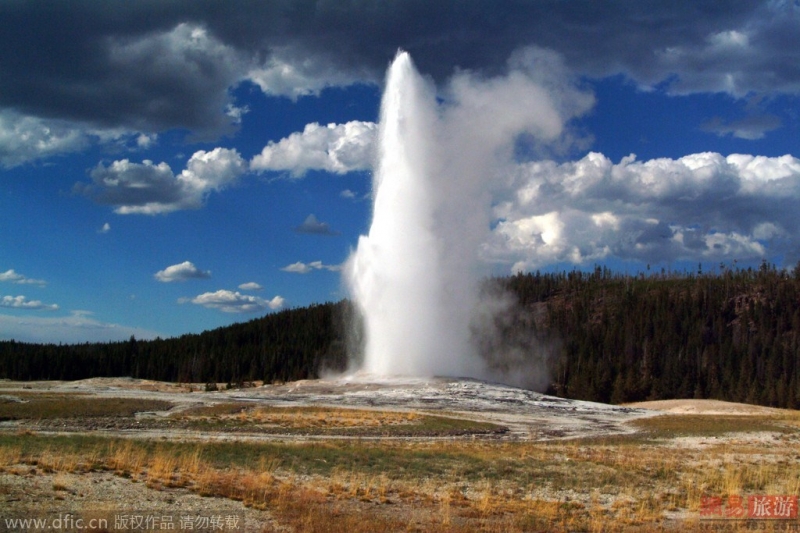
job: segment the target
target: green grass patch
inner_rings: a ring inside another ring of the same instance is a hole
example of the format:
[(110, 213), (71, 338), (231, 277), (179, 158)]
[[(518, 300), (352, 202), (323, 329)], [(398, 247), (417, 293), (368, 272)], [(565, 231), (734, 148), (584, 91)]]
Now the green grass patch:
[(136, 412), (169, 410), (174, 405), (170, 402), (157, 400), (126, 398), (106, 398), (86, 397), (82, 395), (32, 395), (24, 402), (10, 402), (0, 403), (0, 420), (41, 420), (109, 417), (132, 417)]
[[(300, 443), (262, 442), (183, 442), (112, 438), (99, 436), (22, 434), (18, 435), (0, 435), (0, 450), (7, 449), (19, 450), (23, 460), (35, 463), (38, 457), (50, 455), (93, 457), (96, 465), (100, 465), (114, 456), (116, 450), (127, 448), (149, 457), (163, 455), (179, 458), (199, 453), (203, 462), (221, 470), (238, 468), (257, 472), (263, 464), (274, 464), (278, 469), (302, 475), (314, 474), (326, 476), (336, 472), (349, 472), (371, 476), (384, 475), (391, 479), (419, 480), (432, 478), (457, 482), (471, 482), (484, 480), (492, 482), (511, 481), (526, 485), (546, 482), (572, 486), (581, 482), (566, 472), (557, 472), (550, 463), (528, 458), (523, 460), (486, 453), (465, 443), (451, 443), (433, 446), (355, 440)], [(586, 476), (580, 476), (584, 481), (596, 478), (599, 469), (587, 464)]]
[(493, 470), (489, 462), (457, 451), (423, 450), (399, 446), (384, 446), (362, 441), (343, 442), (297, 443), (205, 442), (201, 443), (128, 439), (81, 435), (62, 435), (54, 436), (31, 434), (16, 435), (0, 435), (0, 448), (20, 449), (23, 459), (34, 459), (40, 455), (48, 453), (67, 455), (74, 454), (97, 457), (100, 461), (113, 455), (114, 450), (126, 447), (145, 452), (149, 456), (156, 452), (179, 457), (199, 452), (204, 462), (220, 469), (236, 468), (255, 469), (266, 463), (275, 464), (283, 469), (302, 474), (328, 474), (335, 470), (344, 470), (377, 475), (382, 473), (394, 477), (446, 476), (464, 472), (462, 466), (466, 463), (475, 464), (474, 472), (477, 477)]
[[(203, 463), (220, 471), (239, 470), (260, 473), (266, 464), (280, 472), (301, 476), (314, 475), (329, 477), (344, 474), (417, 483), (427, 480), (460, 485), (518, 487), (520, 491), (543, 486), (552, 491), (586, 491), (588, 486), (613, 495), (624, 490), (641, 490), (646, 492), (655, 480), (668, 481), (678, 474), (674, 472), (666, 476), (634, 465), (619, 464), (619, 454), (612, 448), (604, 455), (568, 451), (569, 460), (565, 460), (564, 448), (548, 447), (548, 453), (529, 453), (538, 449), (530, 444), (510, 444), (451, 441), (431, 443), (362, 440), (358, 439), (295, 443), (289, 442), (181, 442), (146, 439), (126, 439), (97, 436), (20, 434), (16, 435), (0, 435), (0, 456), (4, 450), (19, 450), (23, 463), (36, 464), (40, 457), (77, 456), (91, 458), (89, 469), (107, 469), (120, 450), (128, 450), (131, 455), (147, 458), (172, 458), (176, 460), (197, 455)], [(131, 475), (142, 473), (136, 469)]]
[(309, 406), (279, 407), (248, 404), (239, 402), (195, 407), (172, 415), (172, 421), (151, 422), (172, 427), (205, 431), (215, 431), (248, 432), (305, 436), (354, 437), (449, 437), (453, 436), (499, 434), (507, 432), (507, 428), (496, 424), (442, 416), (386, 411)]
[(65, 455), (74, 453), (87, 454), (94, 452), (106, 453), (112, 443), (123, 443), (123, 439), (113, 439), (101, 437), (81, 435), (55, 436), (46, 436), (33, 433), (12, 434), (0, 433), (0, 450), (17, 449), (21, 452), (23, 459), (34, 457), (46, 452), (57, 452)]
[(499, 435), (508, 431), (506, 427), (490, 423), (433, 416), (423, 416), (416, 421), (406, 424), (375, 426), (323, 427), (306, 426), (302, 427), (282, 427), (263, 425), (248, 420), (224, 419), (188, 419), (178, 420), (173, 423), (166, 421), (148, 421), (148, 427), (159, 428), (187, 429), (197, 431), (270, 434), (293, 436), (360, 437), (366, 438), (385, 437), (431, 437), (452, 437), (474, 435)]
[(130, 429), (175, 430), (308, 436), (347, 437), (450, 437), (472, 435), (490, 435), (506, 433), (507, 428), (495, 424), (442, 416), (403, 412), (307, 406), (285, 407), (266, 406), (243, 402), (225, 402), (208, 405), (200, 405), (176, 412), (167, 417), (134, 418), (135, 413), (151, 411), (166, 411), (175, 406), (169, 401), (131, 398), (104, 398), (75, 394), (40, 393), (10, 397), (0, 403), (0, 421), (26, 421), (46, 428), (56, 424), (61, 431), (97, 430), (99, 422), (103, 429), (125, 430)]
[(719, 436), (730, 433), (767, 432), (790, 433), (798, 431), (788, 426), (778, 418), (738, 415), (740, 416), (724, 415), (662, 415), (653, 417), (638, 419), (631, 422), (631, 425), (644, 432), (649, 439), (664, 439), (687, 436)]
[(481, 422), (457, 418), (453, 418), (427, 415), (423, 415), (418, 422), (407, 427), (401, 426), (390, 426), (384, 429), (393, 430), (406, 431), (412, 436), (431, 436), (444, 435), (448, 436), (478, 434), (500, 434), (505, 433), (509, 430), (503, 426), (487, 422)]
[(231, 403), (220, 403), (209, 405), (203, 405), (195, 406), (180, 412), (172, 415), (174, 417), (184, 418), (197, 417), (217, 417), (225, 415), (234, 415), (242, 412), (252, 407), (252, 404), (237, 402)]

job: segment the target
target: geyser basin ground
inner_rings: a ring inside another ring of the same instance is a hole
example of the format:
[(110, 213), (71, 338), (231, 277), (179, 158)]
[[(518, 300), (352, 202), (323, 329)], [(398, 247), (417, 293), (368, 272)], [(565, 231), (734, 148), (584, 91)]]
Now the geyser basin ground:
[[(36, 389), (24, 389), (20, 398), (25, 399), (37, 391), (41, 394), (78, 394), (107, 399), (123, 399), (129, 402), (141, 401), (143, 413), (127, 422), (113, 413), (103, 416), (75, 417), (69, 422), (53, 417), (37, 415), (40, 424), (21, 422), (25, 427), (52, 432), (99, 431), (114, 434), (125, 434), (135, 431), (136, 436), (196, 438), (197, 424), (179, 423), (181, 414), (197, 407), (234, 403), (239, 406), (230, 408), (232, 414), (243, 408), (264, 407), (345, 408), (355, 410), (395, 411), (436, 415), (498, 425), (503, 431), (465, 431), (458, 433), (442, 432), (442, 437), (462, 436), (509, 440), (546, 440), (558, 438), (593, 437), (630, 433), (629, 420), (656, 415), (655, 411), (558, 398), (514, 387), (471, 379), (445, 378), (373, 377), (363, 376), (310, 380), (215, 392), (202, 392), (206, 385), (194, 385), (195, 392), (187, 393), (190, 387), (129, 379), (97, 378), (73, 382), (41, 382)], [(236, 438), (263, 439), (336, 438), (337, 432), (317, 432), (310, 426), (306, 432), (257, 431), (257, 425), (244, 423), (218, 427), (220, 434), (214, 434), (214, 425), (202, 426), (210, 432), (200, 438), (227, 438), (224, 429), (235, 430)], [(378, 433), (371, 438), (407, 437), (413, 433)], [(0, 428), (13, 431), (19, 424), (13, 420), (0, 423)], [(155, 408), (148, 402), (167, 402)], [(0, 390), (13, 391), (10, 386)]]
[[(796, 494), (800, 465), (795, 459), (800, 447), (800, 413), (709, 401), (685, 400), (644, 404), (667, 413), (554, 398), (515, 388), (472, 380), (447, 379), (315, 380), (206, 393), (204, 384), (176, 384), (127, 379), (102, 378), (75, 382), (0, 383), (0, 508), (5, 513), (79, 513), (99, 509), (153, 510), (161, 515), (223, 509), (246, 513), (247, 531), (317, 531), (351, 533), (382, 531), (517, 532), (699, 530), (702, 496), (747, 496), (753, 494)], [(459, 424), (424, 426), (432, 414), (458, 418)], [(481, 430), (488, 421), (509, 428), (501, 433)], [(748, 522), (739, 521), (725, 530), (747, 530)], [(278, 433), (255, 430), (264, 425), (280, 426)], [(362, 426), (366, 433), (348, 434), (349, 428)]]
[(630, 432), (623, 424), (630, 420), (655, 414), (650, 411), (559, 398), (509, 386), (471, 379), (386, 377), (374, 378), (363, 377), (355, 379), (307, 380), (245, 392), (233, 393), (233, 397), (251, 400), (309, 405), (333, 405), (360, 408), (402, 409), (447, 414), (453, 416), (496, 423), (508, 427), (509, 431), (503, 438), (510, 439), (545, 439), (561, 437), (586, 437)]

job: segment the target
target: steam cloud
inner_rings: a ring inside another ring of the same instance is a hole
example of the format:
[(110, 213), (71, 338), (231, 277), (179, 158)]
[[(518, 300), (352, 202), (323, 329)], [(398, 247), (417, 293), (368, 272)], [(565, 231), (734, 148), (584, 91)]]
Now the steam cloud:
[(476, 319), (497, 315), (498, 302), (482, 303), (479, 282), (486, 273), (478, 252), (490, 233), (492, 191), (502, 184), (503, 169), (513, 161), (515, 141), (524, 133), (536, 143), (555, 142), (563, 133), (566, 120), (590, 108), (593, 97), (575, 90), (564, 78), (556, 56), (532, 48), (512, 57), (507, 75), (485, 80), (465, 71), (455, 76), (444, 91), (444, 103), (438, 104), (436, 88), (416, 71), (409, 54), (400, 51), (389, 69), (381, 110), (377, 165), (373, 185), (374, 200), (372, 225), (367, 236), (362, 236), (345, 269), (346, 280), (364, 323), (364, 357), (362, 370), (370, 375), (457, 376), (500, 379), (479, 356), (473, 333), (492, 334), (491, 318), (476, 329)]

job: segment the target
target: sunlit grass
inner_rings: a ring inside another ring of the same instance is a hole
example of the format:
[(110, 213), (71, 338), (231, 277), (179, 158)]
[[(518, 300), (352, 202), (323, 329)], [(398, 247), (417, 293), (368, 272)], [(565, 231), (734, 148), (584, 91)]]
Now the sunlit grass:
[[(237, 500), (254, 509), (265, 509), (289, 530), (358, 533), (364, 531), (493, 531), (512, 532), (697, 530), (701, 497), (758, 494), (788, 495), (800, 493), (800, 432), (795, 428), (796, 412), (767, 417), (670, 415), (641, 419), (630, 423), (637, 433), (598, 438), (542, 442), (517, 442), (487, 439), (410, 439), (374, 440), (356, 435), (338, 439), (255, 442), (182, 442), (163, 440), (110, 438), (87, 435), (46, 436), (31, 431), (0, 435), (0, 475), (52, 475), (50, 484), (59, 498), (70, 497), (70, 478), (62, 474), (86, 475), (92, 472), (109, 472), (144, 483), (153, 490), (167, 491), (179, 488), (205, 496)], [(353, 430), (382, 434), (396, 428), (423, 436), (428, 429), (439, 436), (466, 421), (417, 413), (321, 407), (268, 408), (237, 402), (226, 402), (176, 413), (172, 418), (219, 428), (229, 424), (248, 427), (273, 424), (283, 431), (300, 435)], [(747, 522), (731, 523), (729, 531), (747, 530)]]
[[(0, 437), (0, 465), (7, 473), (18, 464), (35, 465), (41, 472), (88, 472), (100, 469), (142, 481), (157, 491), (180, 487), (205, 495), (235, 499), (255, 508), (268, 509), (286, 523), (305, 531), (365, 531), (350, 520), (357, 512), (387, 531), (404, 531), (411, 516), (419, 531), (649, 531), (668, 524), (667, 513), (684, 513), (682, 531), (695, 526), (701, 495), (796, 494), (800, 486), (800, 465), (793, 459), (798, 450), (797, 440), (780, 441), (781, 448), (771, 448), (767, 457), (753, 455), (749, 445), (730, 444), (705, 450), (690, 450), (656, 444), (561, 442), (539, 443), (508, 443), (452, 441), (398, 443), (360, 441), (305, 443), (185, 443), (78, 436), (49, 437), (32, 434)], [(63, 480), (54, 483), (69, 488)]]
[(719, 436), (730, 433), (775, 432), (782, 433), (791, 433), (796, 430), (786, 423), (789, 418), (773, 416), (766, 417), (734, 415), (662, 415), (632, 421), (631, 425), (643, 431), (644, 438), (670, 438), (678, 436)]
[(284, 434), (367, 437), (374, 436), (403, 437), (434, 437), (476, 434), (501, 434), (507, 431), (505, 427), (495, 424), (445, 416), (437, 416), (413, 412), (339, 408), (333, 407), (300, 406), (294, 407), (254, 406), (243, 403), (231, 402), (192, 408), (175, 414), (172, 418), (187, 428), (212, 430), (249, 431)]

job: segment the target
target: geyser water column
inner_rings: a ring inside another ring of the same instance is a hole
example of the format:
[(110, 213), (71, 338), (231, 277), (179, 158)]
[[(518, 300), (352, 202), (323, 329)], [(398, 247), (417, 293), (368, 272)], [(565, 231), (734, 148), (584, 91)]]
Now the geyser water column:
[(519, 372), (529, 372), (531, 349), (525, 348), (525, 357), (519, 358), (519, 348), (490, 337), (502, 333), (494, 327), (496, 313), (509, 313), (512, 302), (503, 295), (479, 294), (478, 283), (487, 273), (488, 264), (479, 255), (490, 247), (493, 199), (514, 190), (514, 175), (525, 172), (514, 157), (521, 133), (533, 151), (562, 136), (564, 121), (591, 108), (593, 97), (576, 89), (559, 57), (546, 50), (521, 49), (510, 56), (507, 74), (490, 78), (459, 70), (444, 87), (444, 103), (438, 103), (436, 88), (416, 71), (409, 55), (400, 51), (390, 67), (381, 107), (377, 160), (373, 180), (373, 219), (368, 235), (361, 237), (345, 268), (345, 278), (364, 325), (364, 356), (360, 371), (374, 375), (391, 375), (472, 377), (519, 383)]
[(436, 182), (447, 177), (441, 166), (441, 126), (434, 87), (417, 72), (408, 53), (399, 52), (389, 70), (381, 107), (377, 161), (373, 179), (373, 217), (368, 236), (362, 236), (345, 269), (345, 276), (353, 299), (363, 318), (365, 341), (362, 371), (370, 375), (451, 376), (476, 375), (479, 371), (469, 340), (469, 323), (472, 315), (474, 287), (470, 266), (454, 270), (449, 256), (451, 245), (442, 217), (447, 217), (441, 186)]

